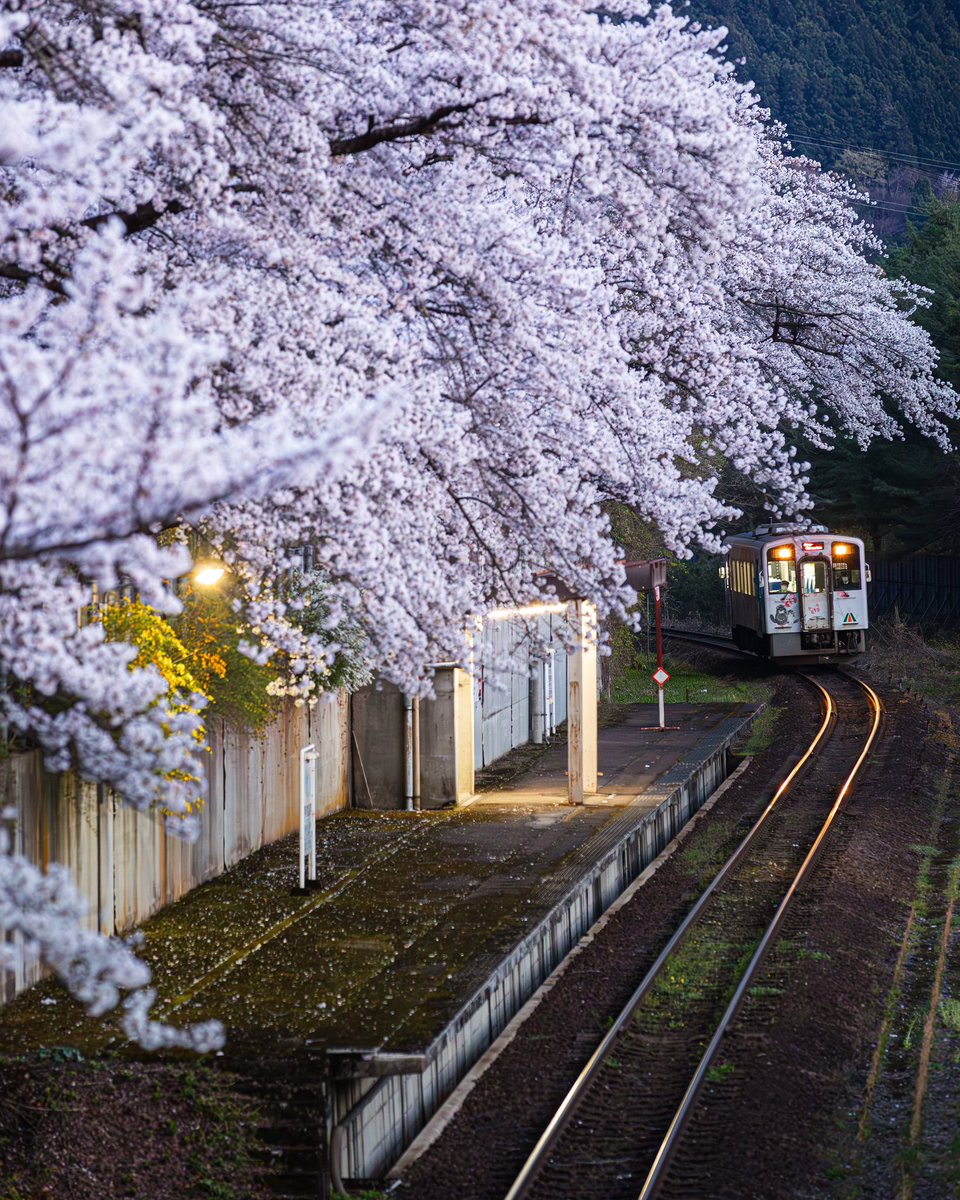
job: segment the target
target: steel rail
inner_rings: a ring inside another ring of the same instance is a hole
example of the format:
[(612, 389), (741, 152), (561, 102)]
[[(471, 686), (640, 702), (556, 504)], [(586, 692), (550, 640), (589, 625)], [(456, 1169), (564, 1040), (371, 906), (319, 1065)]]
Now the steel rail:
[(831, 695), (812, 678), (811, 683), (821, 691), (824, 702), (824, 716), (820, 728), (803, 755), (780, 784), (776, 792), (747, 834), (698, 899), (658, 956), (614, 1023), (583, 1068), (525, 1162), (504, 1200), (521, 1200), (527, 1194), (552, 1147), (566, 1126), (578, 1102), (603, 1063), (619, 1034), (632, 1018), (636, 1009), (654, 983), (668, 958), (680, 944), (703, 910), (716, 889), (741, 860), (776, 804), (786, 793), (798, 775), (816, 752), (836, 721), (836, 710)]
[(751, 658), (757, 657), (736, 645), (732, 638), (725, 638), (718, 634), (712, 635), (664, 627), (662, 631), (664, 637), (712, 647)]
[(655, 1195), (672, 1158), (717, 1050), (729, 1025), (737, 1013), (762, 962), (779, 931), (787, 911), (798, 889), (810, 872), (825, 839), (855, 779), (873, 744), (879, 729), (882, 707), (879, 698), (870, 686), (861, 680), (854, 680), (869, 696), (873, 709), (873, 720), (869, 734), (861, 752), (840, 790), (815, 840), (766, 930), (710, 1042), (701, 1059), (663, 1140), (637, 1199), (650, 1200)]

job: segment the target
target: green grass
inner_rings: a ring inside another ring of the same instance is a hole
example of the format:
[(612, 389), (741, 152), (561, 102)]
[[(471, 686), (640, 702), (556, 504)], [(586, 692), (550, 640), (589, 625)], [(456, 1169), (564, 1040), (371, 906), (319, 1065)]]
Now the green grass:
[(940, 1002), (938, 1008), (940, 1019), (947, 1028), (954, 1032), (960, 1032), (960, 1000), (949, 998), (943, 998)]
[(829, 959), (830, 955), (824, 950), (812, 950), (808, 947), (803, 946), (787, 937), (781, 937), (776, 946), (776, 953), (787, 959), (795, 959), (799, 962), (807, 961), (814, 962), (822, 962)]
[(702, 825), (696, 838), (691, 839), (688, 845), (678, 854), (678, 862), (686, 872), (698, 880), (707, 880), (716, 872), (726, 859), (733, 836), (731, 822), (718, 819)]
[(739, 754), (745, 757), (750, 757), (758, 754), (772, 745), (776, 737), (778, 723), (786, 708), (777, 706), (767, 706), (755, 717), (750, 726), (749, 737), (744, 746), (738, 750)]
[[(644, 1001), (641, 1020), (648, 1015), (666, 1018), (671, 1028), (682, 1028), (689, 1007), (702, 1001), (719, 980), (730, 978), (730, 993), (752, 956), (754, 946), (737, 944), (722, 939), (717, 931), (706, 931), (706, 937), (692, 937), (680, 945), (671, 956), (670, 963)], [(731, 962), (738, 951), (741, 957), (738, 965), (732, 967)]]
[[(731, 677), (719, 677), (708, 674), (676, 658), (664, 658), (664, 668), (671, 677), (664, 687), (665, 704), (690, 703), (726, 703), (759, 702), (767, 699), (771, 693), (770, 686), (762, 681), (739, 681)], [(614, 703), (656, 703), (658, 687), (651, 677), (657, 666), (655, 658), (645, 658), (641, 656), (629, 667), (624, 670), (614, 682)]]

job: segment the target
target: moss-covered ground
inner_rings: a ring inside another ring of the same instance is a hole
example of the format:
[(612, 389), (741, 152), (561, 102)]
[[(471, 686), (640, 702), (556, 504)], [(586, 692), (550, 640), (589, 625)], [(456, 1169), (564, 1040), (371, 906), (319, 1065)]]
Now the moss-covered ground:
[[(605, 850), (611, 822), (623, 821), (624, 809), (541, 804), (532, 808), (513, 802), (424, 813), (348, 811), (317, 823), (318, 891), (296, 895), (296, 838), (288, 838), (262, 850), (144, 923), (140, 953), (150, 963), (158, 996), (156, 1015), (178, 1023), (219, 1017), (234, 1044), (265, 1038), (302, 1040), (316, 1046), (421, 1052), (487, 978), (491, 970), (548, 912), (590, 860), (592, 843)], [(72, 1046), (88, 1056), (122, 1047), (112, 1023), (90, 1021), (57, 984), (45, 981), (0, 1012), (0, 1052), (51, 1046)], [(715, 702), (702, 709), (711, 723), (729, 711)], [(606, 724), (612, 728), (626, 710), (611, 705)]]
[(90, 1060), (61, 1050), (37, 1055), (0, 1058), (4, 1087), (0, 1105), (0, 1199), (5, 1200), (102, 1200), (125, 1197), (160, 1200), (263, 1200), (271, 1194), (258, 1169), (258, 1108), (235, 1076), (199, 1063), (155, 1063)]
[[(296, 891), (297, 839), (292, 836), (263, 849), (143, 924), (140, 953), (151, 965), (158, 996), (156, 1015), (178, 1023), (217, 1017), (225, 1023), (229, 1038), (217, 1082), (201, 1092), (211, 1103), (187, 1095), (194, 1065), (175, 1055), (152, 1065), (126, 1048), (111, 1021), (92, 1021), (52, 980), (40, 984), (0, 1011), (0, 1077), (7, 1081), (49, 1072), (55, 1103), (45, 1104), (46, 1088), (23, 1091), (24, 1114), (7, 1105), (12, 1146), (21, 1116), (31, 1125), (34, 1150), (10, 1163), (0, 1200), (43, 1194), (43, 1159), (61, 1151), (64, 1172), (76, 1147), (76, 1162), (89, 1165), (97, 1148), (82, 1131), (97, 1129), (94, 1115), (154, 1110), (162, 1126), (150, 1131), (109, 1194), (153, 1195), (138, 1173), (151, 1171), (178, 1195), (254, 1195), (244, 1146), (256, 1144), (249, 1104), (232, 1084), (229, 1067), (243, 1068), (250, 1052), (284, 1044), (420, 1052), (437, 1036), (498, 963), (543, 917), (610, 841), (612, 822), (642, 819), (643, 809), (525, 805), (520, 800), (427, 813), (348, 811), (317, 823), (318, 890), (304, 896)], [(697, 693), (697, 728), (707, 729), (733, 710), (714, 689)], [(614, 733), (632, 706), (610, 703), (601, 712), (601, 727)], [(81, 1195), (61, 1171), (50, 1196)], [(59, 1110), (62, 1089), (78, 1094), (74, 1106)], [(28, 1110), (39, 1095), (43, 1113)]]

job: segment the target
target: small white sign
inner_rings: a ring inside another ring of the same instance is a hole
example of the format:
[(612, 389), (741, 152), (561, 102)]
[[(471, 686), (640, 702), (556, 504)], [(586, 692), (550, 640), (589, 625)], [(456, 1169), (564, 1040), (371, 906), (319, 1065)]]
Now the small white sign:
[(301, 749), (300, 794), (300, 839), (299, 884), (301, 889), (305, 887), (306, 879), (316, 880), (316, 783), (313, 765), (318, 756), (313, 744)]
[(657, 672), (656, 670), (651, 677), (661, 689), (671, 677), (662, 667), (658, 667)]

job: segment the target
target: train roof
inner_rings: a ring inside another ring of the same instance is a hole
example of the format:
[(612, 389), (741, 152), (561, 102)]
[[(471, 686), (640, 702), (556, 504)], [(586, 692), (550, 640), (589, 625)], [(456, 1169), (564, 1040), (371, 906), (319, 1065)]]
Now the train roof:
[(726, 542), (726, 551), (735, 546), (759, 545), (782, 538), (811, 536), (841, 538), (863, 544), (861, 539), (851, 535), (829, 530), (826, 526), (819, 524), (805, 524), (786, 522), (777, 522), (759, 525), (755, 530), (730, 536)]
[(830, 532), (826, 526), (812, 523), (782, 522), (760, 524), (754, 531), (735, 535), (740, 538), (762, 540), (771, 537), (810, 534), (826, 534)]

